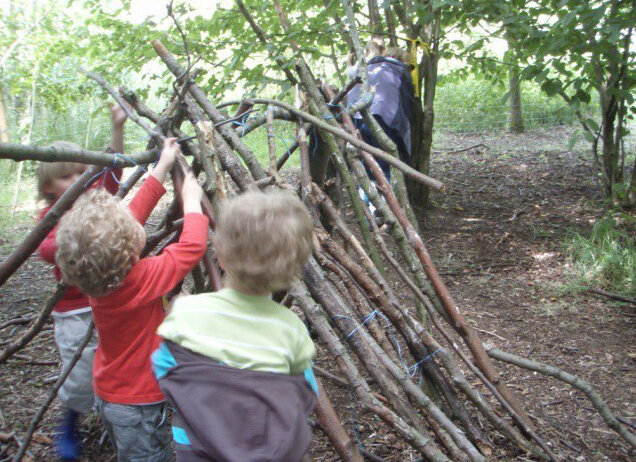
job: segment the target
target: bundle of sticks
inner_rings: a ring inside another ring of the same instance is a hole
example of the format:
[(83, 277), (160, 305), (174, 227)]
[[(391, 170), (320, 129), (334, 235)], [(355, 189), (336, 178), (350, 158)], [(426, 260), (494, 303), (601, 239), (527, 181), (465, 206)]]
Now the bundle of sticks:
[[(363, 93), (361, 103), (334, 116), (332, 111), (352, 84), (339, 95), (328, 94), (329, 106), (306, 63), (299, 56), (293, 77), (306, 96), (304, 107), (270, 99), (259, 98), (214, 105), (196, 83), (196, 72), (183, 68), (159, 41), (152, 42), (155, 51), (175, 77), (173, 99), (161, 113), (151, 110), (129, 89), (114, 90), (100, 75), (86, 74), (105, 89), (149, 135), (147, 151), (129, 155), (0, 144), (0, 158), (48, 161), (72, 160), (93, 165), (64, 195), (10, 256), (0, 264), (0, 285), (15, 272), (98, 174), (116, 166), (137, 168), (120, 187), (120, 198), (128, 193), (157, 155), (156, 147), (164, 136), (181, 137), (183, 153), (191, 159), (191, 167), (181, 158), (172, 171), (176, 192), (187, 168), (204, 180), (203, 210), (214, 233), (214, 214), (226, 197), (254, 188), (285, 188), (297, 191), (315, 219), (314, 253), (299, 279), (284, 296), (283, 303), (301, 310), (325, 355), (332, 358), (330, 369), (321, 374), (348, 387), (356, 398), (353, 404), (363, 412), (374, 413), (393, 433), (429, 461), (482, 461), (498, 453), (494, 440), (504, 438), (520, 453), (546, 460), (559, 460), (549, 443), (545, 442), (515, 396), (498, 374), (491, 357), (557, 377), (586, 392), (610, 427), (636, 447), (635, 435), (615, 417), (589, 384), (556, 368), (507, 354), (482, 342), (466, 320), (437, 271), (422, 240), (405, 192), (404, 174), (440, 192), (444, 185), (398, 161), (395, 147), (366, 110), (371, 99)], [(354, 443), (321, 385), (317, 419), (343, 461), (382, 460)], [(316, 161), (308, 146), (308, 130), (315, 131), (327, 147), (326, 152), (345, 193), (337, 206), (324, 190), (324, 181), (311, 181), (311, 163)], [(158, 226), (149, 235), (144, 253), (158, 252), (177, 237), (181, 226), (177, 196)], [(66, 287), (60, 284), (45, 306), (20, 337), (0, 351), (0, 364), (23, 348), (38, 334)], [(192, 292), (216, 290), (221, 287), (220, 271), (211, 248), (192, 273)], [(297, 141), (280, 159), (275, 156), (274, 118), (297, 124)], [(241, 137), (264, 125), (269, 139), (269, 166), (263, 166)], [(13, 460), (21, 460), (43, 415), (69, 371), (64, 370), (33, 420)], [(349, 114), (358, 110), (374, 129), (382, 148), (371, 147), (358, 137)], [(288, 184), (278, 171), (297, 148), (300, 159), (300, 186)], [(359, 196), (358, 188), (362, 188), (388, 226), (381, 232), (366, 204)], [(390, 186), (377, 163), (377, 157), (389, 161), (395, 170)], [(400, 301), (393, 290), (396, 278), (407, 289), (410, 302)], [(226, 117), (218, 107), (237, 104), (236, 116)], [(373, 171), (377, 183), (371, 183), (362, 161)], [(187, 135), (185, 124), (192, 126), (195, 136)], [(237, 129), (232, 122), (242, 118), (241, 127)]]

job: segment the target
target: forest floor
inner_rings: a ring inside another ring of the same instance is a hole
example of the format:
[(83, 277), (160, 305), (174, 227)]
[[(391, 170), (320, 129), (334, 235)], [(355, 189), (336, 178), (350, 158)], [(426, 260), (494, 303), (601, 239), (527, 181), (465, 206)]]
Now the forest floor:
[[(483, 143), (481, 147), (458, 153), (435, 154), (431, 175), (447, 183), (448, 194), (433, 196), (434, 207), (421, 215), (424, 240), (453, 297), (484, 341), (493, 343), (500, 349), (559, 367), (590, 382), (618, 415), (636, 424), (636, 331), (634, 307), (582, 292), (566, 291), (568, 265), (562, 248), (571, 231), (585, 234), (604, 211), (587, 153), (567, 151), (568, 129), (549, 129), (523, 134), (443, 136), (436, 139), (436, 150), (448, 151)], [(542, 435), (565, 460), (588, 461), (629, 461), (636, 457), (602, 419), (585, 396), (562, 382), (497, 362), (500, 373), (520, 399)], [(50, 378), (60, 373), (51, 323), (21, 354), (0, 368), (0, 460), (15, 449), (15, 442), (1, 442), (1, 438), (14, 433), (20, 438), (51, 387)], [(349, 432), (371, 453), (388, 461), (414, 461), (419, 457), (375, 417), (359, 411), (349, 390), (324, 377), (325, 388)], [(0, 290), (0, 324), (18, 317), (31, 317), (42, 307), (53, 286), (52, 270), (33, 256)], [(86, 461), (115, 461), (112, 448), (103, 440), (98, 418), (89, 415), (83, 426)], [(54, 460), (50, 442), (59, 410), (57, 400), (45, 417), (30, 450), (33, 460)], [(312, 456), (317, 461), (339, 461), (321, 430), (316, 428)], [(498, 436), (488, 435), (495, 446), (493, 460), (529, 460), (512, 448), (497, 446)], [(0, 244), (2, 258), (29, 229), (22, 224), (2, 234), (14, 237)], [(0, 329), (0, 345), (17, 337), (25, 326), (12, 326)], [(319, 347), (318, 366), (340, 376), (327, 354)], [(409, 292), (398, 284), (397, 290), (404, 303), (412, 304)], [(50, 365), (33, 365), (35, 361), (51, 361)]]

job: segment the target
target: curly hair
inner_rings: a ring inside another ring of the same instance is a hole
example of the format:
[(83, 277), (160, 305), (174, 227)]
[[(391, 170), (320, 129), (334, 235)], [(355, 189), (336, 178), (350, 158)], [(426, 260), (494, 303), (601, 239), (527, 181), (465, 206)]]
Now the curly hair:
[(223, 206), (219, 215), (213, 240), (217, 254), (225, 269), (227, 279), (239, 285), (260, 292), (272, 292), (287, 288), (300, 273), (310, 254), (312, 248), (313, 226), (310, 215), (300, 200), (290, 192), (276, 192), (266, 193), (250, 191), (229, 201)]
[(80, 197), (69, 212), (62, 217), (56, 236), (57, 242), (56, 263), (60, 269), (65, 283), (78, 287), (83, 293), (92, 297), (98, 297), (108, 294), (121, 286), (125, 278), (138, 259), (145, 240), (145, 231), (118, 198), (101, 189), (88, 192)]

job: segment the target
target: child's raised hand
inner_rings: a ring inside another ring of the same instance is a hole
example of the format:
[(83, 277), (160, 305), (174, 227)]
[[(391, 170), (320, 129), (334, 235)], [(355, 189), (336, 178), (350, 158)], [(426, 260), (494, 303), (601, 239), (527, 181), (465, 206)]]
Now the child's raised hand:
[(203, 196), (203, 191), (196, 178), (192, 172), (188, 172), (184, 178), (181, 193), (183, 204), (183, 211), (184, 215), (188, 213), (201, 213), (202, 211), (200, 203)]
[(165, 138), (163, 146), (158, 163), (156, 165), (151, 174), (153, 176), (162, 184), (165, 180), (167, 175), (173, 166), (178, 155), (181, 155), (179, 146), (177, 142), (177, 138)]
[[(111, 108), (112, 123), (114, 127), (122, 127), (126, 121), (128, 116), (125, 110), (118, 104), (114, 104)], [(130, 108), (129, 104), (127, 108)]]
[(180, 148), (177, 141), (177, 138), (174, 137), (170, 138), (165, 138), (159, 161), (159, 163), (164, 165), (170, 169), (174, 164), (178, 155), (180, 154)]

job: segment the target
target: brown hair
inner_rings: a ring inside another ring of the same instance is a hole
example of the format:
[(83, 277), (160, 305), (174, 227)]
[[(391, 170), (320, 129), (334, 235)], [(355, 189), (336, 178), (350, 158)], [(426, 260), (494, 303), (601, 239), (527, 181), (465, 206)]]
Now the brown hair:
[(286, 288), (298, 277), (310, 254), (312, 246), (313, 226), (311, 218), (301, 201), (290, 192), (274, 192), (266, 193), (250, 191), (227, 202), (222, 208), (218, 219), (213, 241), (218, 255), (226, 271), (228, 280), (238, 285), (259, 292), (272, 292)]
[(375, 39), (371, 39), (367, 44), (365, 49), (367, 60), (377, 56), (382, 56), (385, 51), (385, 46), (381, 43), (380, 43)]
[(87, 192), (78, 199), (72, 209), (63, 216), (56, 236), (57, 242), (56, 262), (62, 273), (64, 282), (77, 287), (85, 294), (94, 297), (103, 296), (119, 288), (132, 267), (138, 260), (145, 237), (143, 229), (120, 200), (102, 189)]
[[(39, 162), (37, 170), (38, 190), (38, 199), (50, 200), (44, 193), (44, 189), (51, 184), (53, 180), (57, 179), (69, 174), (77, 173), (81, 174), (87, 169), (87, 165), (73, 162)], [(66, 141), (56, 141), (49, 146), (70, 150), (82, 150), (77, 144)]]
[(407, 65), (411, 64), (410, 63), (410, 55), (408, 51), (406, 51), (399, 47), (389, 47), (383, 52), (383, 56), (396, 59)]

